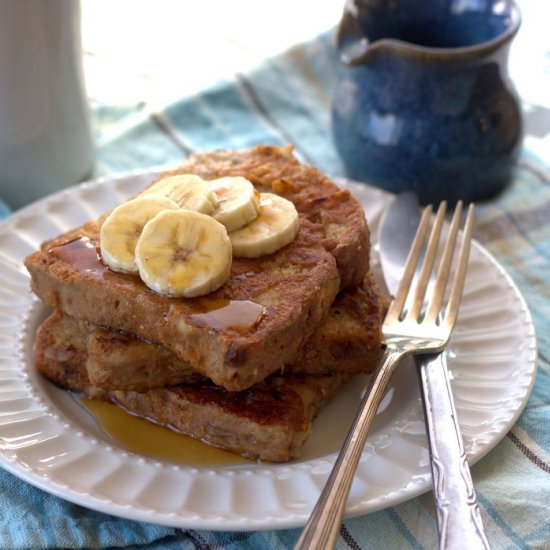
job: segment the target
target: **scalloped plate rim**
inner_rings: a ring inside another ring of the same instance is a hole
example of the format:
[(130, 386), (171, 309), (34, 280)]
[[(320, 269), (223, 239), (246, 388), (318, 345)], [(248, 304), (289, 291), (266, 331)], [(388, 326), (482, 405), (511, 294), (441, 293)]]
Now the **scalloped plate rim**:
[[(134, 506), (129, 502), (123, 504), (67, 486), (28, 466), (16, 457), (10, 456), (4, 445), (0, 445), (0, 466), (26, 481), (50, 493), (83, 506), (129, 519), (176, 527), (221, 530), (250, 530), (291, 528), (304, 525), (311, 509), (298, 507), (296, 512), (289, 511), (288, 507), (279, 509), (277, 514), (237, 516), (229, 510), (223, 514), (211, 515), (191, 510), (166, 512)], [(509, 290), (519, 302), (520, 310), (527, 340), (523, 369), (524, 382), (517, 406), (510, 410), (507, 420), (489, 435), (488, 440), (473, 453), (469, 452), (469, 461), (473, 464), (484, 456), (497, 444), (516, 421), (525, 406), (534, 384), (536, 369), (536, 342), (533, 322), (524, 299), (512, 279), (490, 253), (478, 243), (474, 243), (473, 249), (504, 277)], [(284, 476), (285, 471), (299, 476), (307, 471), (312, 478), (314, 469), (319, 468), (325, 472), (314, 479), (328, 475), (325, 470), (334, 462), (336, 456), (335, 452), (304, 462), (296, 462), (283, 465), (255, 465), (248, 467), (226, 469), (185, 467), (166, 465), (173, 471), (183, 471), (188, 476), (199, 475), (232, 479), (233, 484), (242, 476), (261, 475), (273, 478)], [(84, 191), (97, 189), (100, 185), (121, 184), (158, 174), (167, 167), (156, 167), (101, 177), (64, 190), (39, 200), (19, 210), (0, 225), (0, 237), (21, 219), (31, 215), (44, 212), (49, 205), (77, 199)], [(397, 504), (414, 497), (430, 489), (429, 472), (425, 467), (420, 474), (412, 475), (409, 482), (375, 498), (365, 495), (349, 505), (346, 513), (347, 517), (357, 516)], [(25, 372), (17, 373), (30, 398), (40, 404), (41, 412), (53, 423), (63, 424), (62, 418), (54, 411), (49, 411), (31, 377)], [(340, 180), (343, 185), (353, 189), (366, 209), (365, 195), (381, 204), (374, 219), (380, 212), (390, 195), (363, 184)], [(121, 449), (114, 449), (105, 442), (95, 446), (104, 452), (117, 453), (155, 468), (163, 465), (160, 461), (139, 457)], [(26, 323), (36, 307), (36, 300), (30, 295), (20, 299), (28, 302), (20, 322)], [(24, 362), (25, 339), (13, 347), (13, 359)], [(11, 262), (0, 253), (0, 264)], [(2, 438), (4, 423), (0, 419), (0, 438)], [(271, 479), (272, 484), (278, 483), (277, 479)], [(23, 364), (24, 369), (31, 366)]]

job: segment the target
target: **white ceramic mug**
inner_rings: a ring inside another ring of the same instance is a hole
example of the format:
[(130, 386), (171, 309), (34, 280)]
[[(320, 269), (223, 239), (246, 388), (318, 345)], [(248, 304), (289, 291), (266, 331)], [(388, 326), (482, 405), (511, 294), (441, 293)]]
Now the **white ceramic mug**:
[(17, 208), (52, 192), (80, 181), (91, 172), (95, 160), (82, 71), (80, 23), (80, 5), (78, 0), (0, 0), (0, 196), (11, 208)]

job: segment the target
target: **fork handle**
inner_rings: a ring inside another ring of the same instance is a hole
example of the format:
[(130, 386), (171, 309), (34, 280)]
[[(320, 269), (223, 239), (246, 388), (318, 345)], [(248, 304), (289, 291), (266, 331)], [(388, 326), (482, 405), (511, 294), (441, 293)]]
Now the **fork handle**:
[(377, 369), (373, 375), (360, 404), (352, 425), (328, 479), (314, 509), (295, 546), (295, 550), (328, 550), (334, 548), (341, 525), (347, 499), (358, 463), (370, 428), (389, 381), (403, 353), (399, 351), (386, 349)]
[(434, 498), (436, 506), (440, 543), (440, 550), (485, 550), (490, 548), (484, 532), (476, 496), (461, 435), (454, 403), (444, 353), (435, 355), (419, 355), (415, 357), (421, 381), (427, 431), (430, 449)]

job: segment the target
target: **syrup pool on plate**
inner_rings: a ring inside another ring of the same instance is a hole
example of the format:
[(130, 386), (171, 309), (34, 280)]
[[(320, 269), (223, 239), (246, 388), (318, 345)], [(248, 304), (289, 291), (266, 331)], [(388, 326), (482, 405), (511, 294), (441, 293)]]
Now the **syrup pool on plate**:
[(86, 398), (79, 398), (79, 403), (95, 417), (100, 426), (120, 447), (137, 454), (159, 460), (164, 460), (185, 466), (198, 467), (219, 467), (240, 464), (249, 464), (253, 462), (235, 454), (208, 445), (190, 437), (150, 422), (143, 418), (131, 415), (112, 403)]

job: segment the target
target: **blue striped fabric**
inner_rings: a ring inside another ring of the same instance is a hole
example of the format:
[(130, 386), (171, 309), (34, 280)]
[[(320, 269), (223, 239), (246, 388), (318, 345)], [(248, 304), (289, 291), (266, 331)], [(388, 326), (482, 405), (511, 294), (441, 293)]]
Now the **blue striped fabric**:
[[(298, 156), (328, 173), (342, 176), (343, 170), (330, 137), (330, 103), (339, 68), (332, 47), (331, 32), (268, 61), (255, 71), (218, 85), (197, 96), (183, 99), (159, 112), (113, 110), (101, 105), (96, 112), (100, 130), (98, 136), (98, 175), (178, 162), (195, 150), (248, 147), (258, 143), (275, 144), (295, 143)], [(476, 237), (496, 256), (522, 291), (535, 321), (540, 351), (536, 383), (527, 406), (518, 422), (493, 451), (472, 468), (488, 537), (494, 549), (550, 549), (550, 333), (548, 320), (550, 316), (550, 172), (544, 161), (525, 148), (512, 183), (501, 196), (478, 207)], [(96, 548), (117, 547), (157, 549), (195, 548), (242, 549), (291, 548), (300, 531), (296, 530), (231, 533), (178, 530), (123, 520), (84, 509), (35, 489), (5, 472), (0, 472), (0, 548)], [(430, 493), (394, 507), (344, 522), (337, 545), (338, 549), (379, 548), (433, 549), (437, 547), (435, 512)]]

